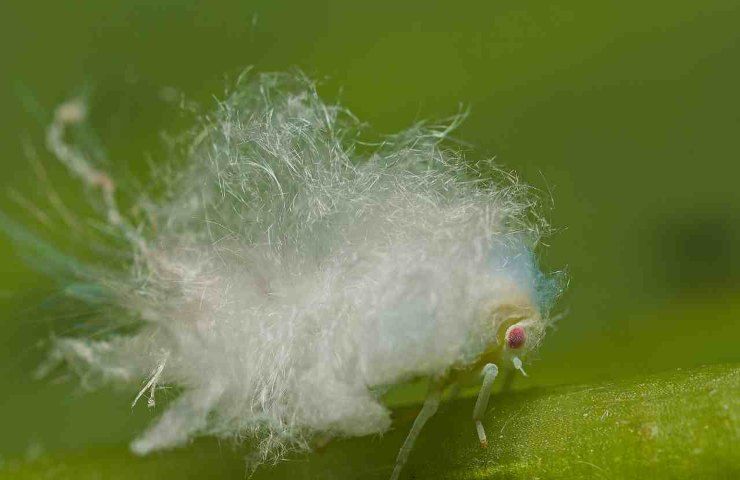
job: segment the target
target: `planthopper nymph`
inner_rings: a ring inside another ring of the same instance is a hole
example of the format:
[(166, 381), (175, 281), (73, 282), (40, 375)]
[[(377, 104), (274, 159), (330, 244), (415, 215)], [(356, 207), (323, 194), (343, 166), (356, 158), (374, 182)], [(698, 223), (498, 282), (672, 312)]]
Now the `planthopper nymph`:
[(548, 230), (532, 190), (488, 161), (469, 161), (445, 144), (452, 126), (419, 125), (372, 143), (361, 139), (362, 124), (341, 107), (322, 102), (311, 83), (297, 75), (268, 74), (241, 79), (214, 111), (200, 115), (194, 127), (175, 142), (171, 157), (158, 162), (147, 191), (118, 192), (116, 183), (97, 162), (103, 155), (73, 142), (75, 130), (84, 128), (85, 106), (74, 99), (58, 108), (46, 135), (47, 147), (86, 187), (107, 228), (95, 228), (95, 235), (106, 235), (125, 262), (87, 261), (71, 268), (77, 286), (88, 284), (109, 327), (94, 337), (55, 337), (46, 371), (62, 363), (90, 379), (141, 385), (133, 403), (144, 397), (153, 408), (157, 389), (172, 385), (178, 393), (152, 425), (130, 444), (136, 455), (176, 447), (199, 435), (252, 439), (261, 460), (273, 460), (291, 451), (310, 448), (314, 439), (370, 435), (388, 430), (392, 415), (379, 399), (384, 388), (422, 377), (429, 378), (429, 394), (396, 460), (390, 478), (397, 478), (426, 420), (435, 413), (443, 390), (458, 381), (464, 373), (483, 372), (482, 386), (470, 421), (482, 446), (488, 444), (482, 420), (498, 368), (523, 370), (522, 359), (540, 343), (551, 321), (549, 311), (562, 286), (555, 276), (540, 272), (534, 251)]

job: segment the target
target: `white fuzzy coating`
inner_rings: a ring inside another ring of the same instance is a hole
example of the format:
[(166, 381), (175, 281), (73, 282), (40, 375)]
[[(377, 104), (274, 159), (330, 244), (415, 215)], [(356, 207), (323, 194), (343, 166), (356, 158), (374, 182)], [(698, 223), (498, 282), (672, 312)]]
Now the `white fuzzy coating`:
[[(140, 321), (138, 329), (95, 341), (83, 338), (59, 339), (54, 355), (81, 370), (96, 372), (108, 380), (141, 382), (152, 406), (157, 385), (177, 386), (180, 392), (156, 422), (133, 443), (132, 450), (139, 454), (183, 444), (198, 434), (257, 438), (264, 458), (282, 454), (286, 449), (306, 448), (312, 435), (355, 436), (383, 432), (390, 426), (390, 413), (378, 398), (382, 388), (421, 376), (435, 377), (475, 364), (488, 348), (501, 344), (501, 327), (516, 321), (528, 326), (528, 347), (538, 344), (545, 329), (553, 288), (535, 266), (533, 250), (547, 226), (536, 213), (536, 197), (511, 174), (505, 174), (488, 161), (473, 163), (442, 146), (450, 129), (419, 126), (371, 145), (360, 141), (359, 124), (343, 108), (323, 103), (310, 83), (290, 75), (262, 75), (240, 85), (198, 124), (157, 200), (141, 201), (148, 222), (117, 221), (132, 254), (132, 265), (123, 282), (100, 279), (101, 284), (117, 285), (108, 293), (119, 308)], [(58, 115), (57, 129), (68, 121)], [(72, 164), (85, 173), (85, 163)]]

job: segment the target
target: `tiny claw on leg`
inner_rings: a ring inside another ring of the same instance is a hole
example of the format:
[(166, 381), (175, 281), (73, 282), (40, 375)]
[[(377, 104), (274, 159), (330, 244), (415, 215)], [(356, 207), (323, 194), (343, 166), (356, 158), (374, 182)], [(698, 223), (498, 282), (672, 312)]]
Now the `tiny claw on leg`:
[(482, 448), (488, 448), (488, 443), (485, 431), (483, 426), (480, 420), (476, 420), (475, 422), (478, 435), (480, 443)]
[(493, 383), (498, 373), (498, 369), (495, 364), (489, 363), (483, 369), (484, 380), (475, 405), (473, 413), (473, 419), (475, 423), (478, 436), (482, 448), (487, 448), (488, 444), (485, 431), (481, 421), (487, 407), (489, 398)]

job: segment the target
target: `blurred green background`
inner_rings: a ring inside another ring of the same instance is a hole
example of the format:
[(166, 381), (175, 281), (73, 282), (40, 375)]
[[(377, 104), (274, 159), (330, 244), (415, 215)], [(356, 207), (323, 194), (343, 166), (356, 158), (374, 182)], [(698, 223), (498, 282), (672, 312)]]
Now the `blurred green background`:
[[(265, 72), (298, 67), (321, 82), (320, 91), (328, 100), (338, 100), (379, 131), (392, 133), (420, 119), (446, 117), (466, 105), (471, 113), (456, 137), (472, 147), (469, 157), (493, 156), (555, 200), (547, 215), (559, 230), (542, 253), (545, 266), (567, 269), (573, 281), (560, 306), (569, 313), (550, 336), (518, 387), (616, 378), (648, 371), (740, 360), (740, 260), (736, 247), (740, 239), (740, 101), (740, 1), (712, 0), (700, 2), (587, 1), (545, 2), (525, 0), (475, 2), (395, 1), (250, 1), (210, 2), (174, 1), (10, 1), (0, 6), (0, 210), (24, 224), (39, 225), (32, 212), (17, 201), (18, 193), (33, 202), (49, 193), (33, 171), (33, 148), (62, 199), (73, 209), (84, 208), (76, 183), (43, 152), (43, 129), (54, 106), (83, 90), (90, 100), (92, 125), (109, 155), (112, 174), (146, 181), (148, 157), (156, 161), (163, 148), (158, 133), (184, 125), (172, 92), (207, 106), (246, 65)], [(156, 413), (129, 409), (133, 390), (86, 393), (75, 382), (33, 381), (32, 372), (44, 356), (39, 342), (78, 320), (74, 316), (56, 317), (56, 284), (24, 263), (5, 236), (0, 239), (0, 459), (32, 458), (48, 451), (124, 443)]]

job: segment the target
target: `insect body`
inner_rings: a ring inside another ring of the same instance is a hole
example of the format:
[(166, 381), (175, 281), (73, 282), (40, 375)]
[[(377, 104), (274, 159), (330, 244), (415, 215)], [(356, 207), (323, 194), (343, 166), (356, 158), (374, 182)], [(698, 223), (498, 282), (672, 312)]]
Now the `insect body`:
[(440, 144), (449, 130), (417, 127), (372, 146), (358, 142), (356, 121), (339, 107), (324, 104), (305, 80), (268, 74), (236, 88), (215, 113), (204, 117), (183, 148), (183, 159), (165, 175), (158, 176), (160, 197), (143, 197), (134, 207), (147, 219), (136, 221), (115, 203), (113, 183), (93, 180), (108, 177), (91, 166), (90, 157), (65, 141), (65, 131), (78, 121), (69, 104), (60, 110), (48, 136), (49, 148), (80, 178), (103, 194), (102, 208), (114, 232), (127, 247), (131, 267), (125, 271), (95, 270), (86, 277), (106, 289), (111, 312), (138, 319), (137, 330), (110, 334), (107, 339), (59, 338), (52, 357), (83, 366), (107, 380), (140, 381), (153, 406), (157, 385), (177, 385), (183, 391), (152, 426), (131, 444), (138, 455), (183, 444), (196, 435), (255, 436), (263, 458), (273, 458), (290, 449), (309, 448), (311, 438), (354, 436), (384, 432), (390, 425), (390, 411), (379, 401), (377, 389), (423, 376), (432, 378), (433, 387), (397, 459), (393, 477), (397, 477), (424, 422), (436, 411), (442, 389), (464, 371), (481, 368), (485, 376), (473, 417), (483, 446), (487, 441), (481, 422), (498, 364), (510, 361), (522, 369), (517, 353), (537, 347), (549, 322), (548, 310), (559, 286), (537, 268), (533, 250), (547, 226), (534, 213), (535, 203), (528, 189), (487, 162), (466, 162)]
[[(489, 443), (482, 422), (494, 382), (499, 372), (498, 364), (509, 356), (515, 368), (525, 375), (520, 358), (515, 354), (526, 344), (526, 325), (533, 325), (537, 328), (542, 328), (538, 310), (527, 298), (514, 295), (505, 297), (507, 302), (497, 306), (491, 313), (493, 328), (498, 328), (497, 343), (490, 345), (474, 363), (465, 367), (466, 370), (481, 370), (483, 382), (475, 404), (472, 416), (481, 446), (486, 449)], [(454, 370), (432, 380), (428, 396), (409, 433), (399, 453), (390, 480), (397, 479), (412, 449), (416, 439), (427, 420), (437, 411), (444, 388), (455, 381), (459, 371)]]

